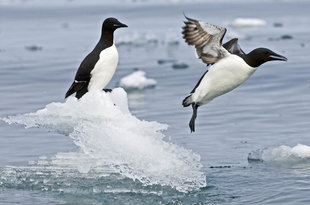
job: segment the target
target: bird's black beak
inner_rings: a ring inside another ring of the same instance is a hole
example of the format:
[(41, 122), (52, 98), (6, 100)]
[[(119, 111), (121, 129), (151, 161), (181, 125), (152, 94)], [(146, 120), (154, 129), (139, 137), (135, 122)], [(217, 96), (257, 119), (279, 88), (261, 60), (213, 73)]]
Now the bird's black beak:
[(127, 25), (119, 22), (113, 25), (115, 28), (128, 27)]
[(287, 58), (283, 56), (276, 53), (272, 53), (269, 57), (268, 59), (269, 61), (273, 60), (286, 61), (287, 61)]

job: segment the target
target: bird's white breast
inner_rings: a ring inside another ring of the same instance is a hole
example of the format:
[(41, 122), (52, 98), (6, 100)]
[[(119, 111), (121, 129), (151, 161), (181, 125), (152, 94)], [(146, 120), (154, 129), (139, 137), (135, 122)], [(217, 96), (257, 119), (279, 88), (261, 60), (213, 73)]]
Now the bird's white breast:
[(201, 102), (202, 105), (210, 101), (216, 97), (224, 94), (232, 90), (237, 87), (245, 81), (255, 72), (256, 68), (249, 66), (243, 59), (236, 55), (229, 54), (228, 56), (222, 59), (209, 68), (209, 71), (205, 75), (198, 86), (195, 91), (192, 95), (193, 101), (197, 102)]
[(111, 79), (115, 72), (118, 62), (118, 53), (116, 48), (114, 44), (113, 45), (101, 51), (98, 62), (96, 63), (94, 68), (91, 72), (91, 78), (88, 86), (88, 90), (96, 89), (101, 90), (109, 83)]

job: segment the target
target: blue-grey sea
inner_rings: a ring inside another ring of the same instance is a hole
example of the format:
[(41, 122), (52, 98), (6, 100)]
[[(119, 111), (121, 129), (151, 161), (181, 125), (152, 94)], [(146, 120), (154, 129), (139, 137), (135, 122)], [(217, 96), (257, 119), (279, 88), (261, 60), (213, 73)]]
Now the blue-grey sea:
[[(172, 0), (168, 1), (144, 0), (89, 1), (75, 0), (42, 1), (36, 0), (0, 0), (0, 204), (46, 205), (125, 204), (273, 204), (281, 205), (310, 204), (310, 2), (305, 0), (243, 0), (193, 1)], [(189, 17), (226, 27), (228, 31), (223, 42), (238, 36), (242, 48), (246, 53), (257, 47), (266, 47), (288, 58), (288, 62), (276, 61), (265, 63), (241, 86), (199, 108), (195, 133), (190, 133), (188, 123), (192, 113), (191, 108), (183, 108), (181, 103), (207, 69), (206, 65), (196, 58), (194, 47), (187, 45), (182, 38), (183, 12)], [(80, 62), (93, 49), (100, 37), (101, 25), (104, 19), (113, 16), (129, 26), (115, 31), (115, 41), (119, 54), (119, 63), (115, 74), (108, 87), (114, 89), (112, 93), (89, 93), (78, 102), (73, 96), (64, 100), (64, 95), (71, 84)], [(146, 78), (155, 80), (157, 84), (144, 89), (119, 89), (120, 79), (138, 70), (145, 72)], [(240, 19), (251, 18), (248, 24), (240, 24)]]

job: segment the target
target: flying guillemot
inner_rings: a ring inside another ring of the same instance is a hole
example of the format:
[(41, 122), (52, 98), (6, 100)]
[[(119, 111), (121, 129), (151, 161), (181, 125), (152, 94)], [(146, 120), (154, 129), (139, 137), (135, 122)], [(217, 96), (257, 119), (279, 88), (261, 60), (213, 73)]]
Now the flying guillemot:
[(247, 54), (241, 49), (238, 43), (238, 38), (235, 38), (222, 45), (223, 38), (226, 32), (226, 28), (209, 24), (205, 22), (192, 19), (185, 16), (186, 19), (182, 34), (187, 44), (195, 46), (197, 55), (202, 61), (208, 65), (211, 64), (211, 67), (205, 72), (189, 95), (183, 100), (183, 106), (186, 107), (192, 104), (193, 113), (189, 125), (191, 132), (195, 132), (195, 122), (197, 115), (197, 111), (198, 107), (209, 102), (215, 98), (228, 92), (236, 88), (248, 79), (255, 71), (259, 66), (268, 61), (276, 60), (285, 61), (288, 59), (266, 48), (257, 48)]
[(80, 65), (75, 77), (74, 81), (67, 92), (65, 98), (75, 93), (77, 98), (81, 98), (84, 94), (90, 90), (94, 89), (108, 91), (112, 91), (109, 89), (104, 89), (105, 87), (110, 81), (116, 69), (118, 62), (118, 53), (113, 41), (113, 35), (115, 30), (122, 27), (128, 27), (114, 18), (108, 18), (103, 22), (102, 27), (101, 36), (99, 41), (93, 50), (84, 59)]

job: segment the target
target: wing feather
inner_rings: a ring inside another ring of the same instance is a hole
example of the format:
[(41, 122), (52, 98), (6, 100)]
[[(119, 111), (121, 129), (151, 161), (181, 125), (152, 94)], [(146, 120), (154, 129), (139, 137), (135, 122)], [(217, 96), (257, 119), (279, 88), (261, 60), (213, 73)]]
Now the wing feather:
[(229, 41), (224, 44), (223, 45), (224, 48), (229, 52), (236, 55), (245, 55), (244, 51), (243, 51), (238, 43), (238, 38), (235, 38)]
[(91, 71), (95, 66), (95, 65), (99, 58), (100, 52), (98, 52), (94, 49), (92, 52), (87, 55), (81, 63), (76, 73), (74, 81), (67, 92), (65, 96), (65, 98), (66, 98), (76, 92), (77, 94), (80, 92), (78, 91), (83, 91), (83, 94), (79, 97), (76, 94), (76, 98), (77, 96), (79, 98), (85, 93), (84, 91), (87, 91), (88, 84), (90, 80), (91, 76)]
[(182, 31), (183, 37), (188, 45), (194, 45), (196, 49), (196, 52), (198, 56), (204, 63), (208, 64), (212, 64), (224, 57), (227, 52), (222, 45), (222, 41), (224, 36), (226, 32), (226, 28), (209, 24), (205, 22), (199, 21), (189, 18), (185, 16), (186, 20)]

